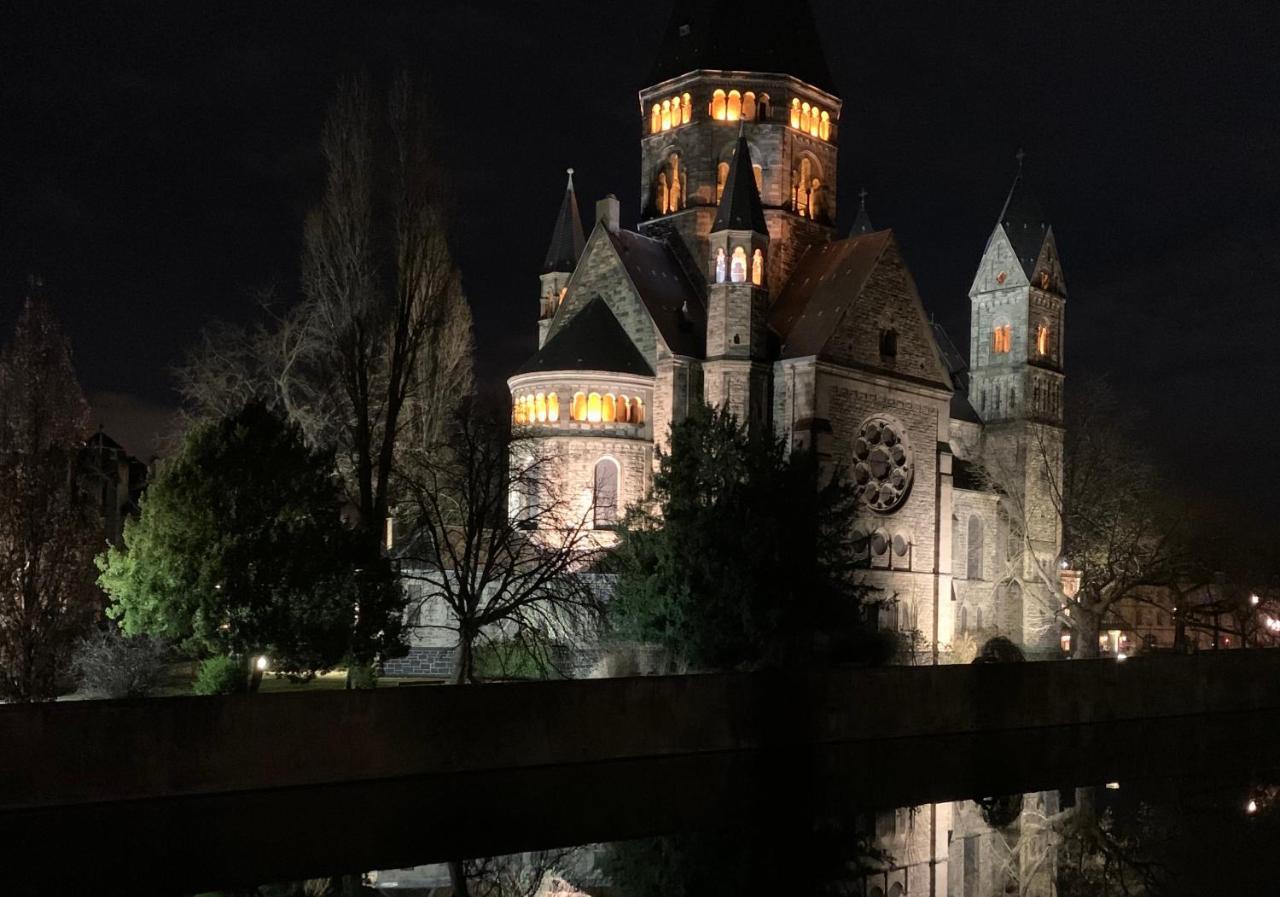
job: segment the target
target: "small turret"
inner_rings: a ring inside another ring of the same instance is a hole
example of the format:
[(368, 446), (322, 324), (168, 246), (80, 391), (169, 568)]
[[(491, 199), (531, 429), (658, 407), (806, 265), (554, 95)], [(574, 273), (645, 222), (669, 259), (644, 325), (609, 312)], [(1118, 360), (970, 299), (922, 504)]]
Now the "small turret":
[(569, 281), (585, 246), (584, 232), (573, 183), (574, 169), (569, 168), (566, 188), (540, 278), (541, 284), (539, 327), (539, 347), (544, 343), (550, 322), (565, 295)]

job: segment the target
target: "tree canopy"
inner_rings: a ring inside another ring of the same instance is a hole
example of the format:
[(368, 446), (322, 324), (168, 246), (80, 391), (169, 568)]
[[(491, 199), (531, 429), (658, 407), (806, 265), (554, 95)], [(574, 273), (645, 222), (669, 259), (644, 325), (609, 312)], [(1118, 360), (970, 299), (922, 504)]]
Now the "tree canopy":
[(806, 664), (824, 657), (866, 655), (866, 613), (878, 603), (856, 573), (861, 565), (852, 540), (859, 502), (852, 488), (838, 475), (825, 474), (811, 452), (791, 451), (768, 433), (750, 431), (728, 413), (699, 406), (686, 420), (671, 427), (670, 451), (661, 453), (650, 502), (628, 512), (615, 562), (619, 578), (610, 613), (615, 631), (620, 637), (658, 643), (682, 661), (698, 669)]
[(308, 448), (298, 427), (259, 404), (252, 403), (233, 416), (193, 427), (176, 456), (163, 465), (142, 502), (140, 517), (125, 524), (124, 549), (111, 548), (100, 560), (100, 582), (113, 601), (108, 611), (128, 634), (145, 633), (173, 639), (196, 655), (268, 656), (273, 670), (299, 675), (330, 668), (356, 653), (353, 644), (382, 655), (399, 650), (403, 602), (390, 583), (386, 566), (372, 566), (356, 534), (342, 525), (332, 454)]

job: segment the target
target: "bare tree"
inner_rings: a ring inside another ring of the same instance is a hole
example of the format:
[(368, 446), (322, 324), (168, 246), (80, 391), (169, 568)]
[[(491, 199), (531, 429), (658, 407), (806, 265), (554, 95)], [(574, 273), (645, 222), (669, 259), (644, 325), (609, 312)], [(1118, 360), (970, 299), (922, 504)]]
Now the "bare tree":
[[(1062, 448), (1044, 427), (1033, 429), (1024, 459), (1009, 459), (992, 452), (984, 453), (983, 464), (991, 486), (999, 492), (1018, 551), (1010, 551), (1010, 565), (1025, 568), (1042, 588), (1027, 590), (1026, 595), (1039, 604), (1039, 616), (1045, 625), (1063, 625), (1072, 632), (1074, 657), (1096, 657), (1099, 652), (1099, 634), (1120, 601), (1141, 598), (1145, 589), (1185, 584), (1196, 575), (1185, 547), (1186, 520), (1129, 431), (1112, 396), (1103, 385), (1095, 383), (1078, 387), (1070, 403)], [(1063, 530), (1063, 553), (1060, 559), (1033, 537), (1045, 513), (1058, 514)], [(1028, 464), (1039, 482), (1035, 495), (1030, 495), (1019, 462)], [(1072, 571), (1065, 578), (1062, 566)]]
[(18, 321), (14, 338), (0, 357), (0, 693), (20, 702), (55, 698), (77, 640), (85, 633), (98, 608), (93, 554), (105, 538), (97, 521), (93, 501), (81, 488), (77, 461), (87, 431), (89, 410), (72, 369), (69, 345), (46, 303), (28, 298)]
[(521, 434), (510, 436), (503, 413), (467, 404), (459, 413), (443, 447), (423, 447), (402, 470), (401, 479), (413, 536), (402, 554), (402, 575), (420, 585), (421, 602), (442, 602), (449, 612), (446, 627), (456, 633), (458, 649), (456, 683), (476, 681), (475, 647), (484, 643), (515, 643), (536, 657), (552, 661), (547, 647), (597, 632), (603, 613), (603, 597), (590, 571), (602, 551), (600, 534), (592, 528), (593, 504), (563, 494), (559, 461)]

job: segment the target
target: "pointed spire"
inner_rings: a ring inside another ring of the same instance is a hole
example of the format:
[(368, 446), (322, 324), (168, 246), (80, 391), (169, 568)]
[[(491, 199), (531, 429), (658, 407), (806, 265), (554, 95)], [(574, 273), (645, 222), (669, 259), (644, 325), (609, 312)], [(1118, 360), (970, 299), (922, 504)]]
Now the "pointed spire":
[(864, 187), (859, 192), (860, 206), (849, 235), (854, 237), (873, 232), (875, 229), (869, 217), (866, 205), (866, 200), (868, 193)]
[(1026, 153), (1020, 148), (1015, 157), (1018, 164), (1018, 170), (999, 217), (997, 227), (1003, 228), (1027, 277), (1031, 277), (1050, 229), (1047, 219), (1028, 184), (1024, 169)]
[(559, 272), (571, 273), (583, 251), (585, 244), (584, 232), (573, 183), (574, 168), (568, 168), (567, 172), (568, 178), (564, 196), (543, 268), (543, 273)]
[(735, 230), (751, 231), (762, 234), (768, 233), (759, 192), (757, 187), (748, 144), (744, 135), (740, 133), (728, 173), (712, 231)]

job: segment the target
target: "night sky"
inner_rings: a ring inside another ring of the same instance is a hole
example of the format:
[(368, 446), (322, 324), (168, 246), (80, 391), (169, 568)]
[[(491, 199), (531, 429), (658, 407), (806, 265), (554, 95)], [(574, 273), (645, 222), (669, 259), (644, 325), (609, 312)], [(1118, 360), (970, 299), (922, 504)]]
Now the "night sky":
[[(0, 323), (7, 339), (27, 271), (40, 271), (74, 343), (78, 373), (102, 423), (139, 455), (150, 452), (150, 433), (176, 403), (168, 372), (210, 316), (244, 322), (254, 311), (252, 291), (265, 283), (294, 295), (302, 216), (318, 195), (322, 173), (315, 142), (335, 81), (344, 73), (413, 67), (425, 77), (437, 107), (437, 152), (451, 179), (457, 207), (455, 249), (476, 319), (480, 375), (498, 383), (534, 349), (538, 271), (570, 164), (589, 226), (595, 198), (612, 191), (622, 199), (625, 226), (637, 217), (640, 116), (635, 92), (646, 82), (671, 3), (604, 2), (184, 3), (10, 4), (0, 18)], [(1272, 460), (1280, 363), (1280, 66), (1275, 59), (1280, 13), (1272, 3), (1186, 4), (1164, 0), (926, 4), (813, 0), (827, 58), (845, 103), (841, 126), (840, 220), (847, 227), (865, 185), (874, 224), (894, 227), (930, 311), (966, 346), (969, 284), (1024, 147), (1028, 176), (1055, 228), (1069, 283), (1066, 349), (1069, 379), (1104, 373), (1140, 421), (1155, 454), (1192, 491), (1269, 510), (1280, 498)]]

